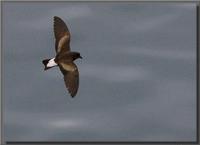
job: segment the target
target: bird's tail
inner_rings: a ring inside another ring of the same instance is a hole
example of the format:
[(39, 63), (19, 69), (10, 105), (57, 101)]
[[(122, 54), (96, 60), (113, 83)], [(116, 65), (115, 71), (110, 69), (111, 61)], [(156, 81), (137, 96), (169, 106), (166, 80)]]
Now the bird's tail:
[(57, 66), (57, 65), (54, 60), (54, 58), (50, 59), (46, 59), (41, 62), (43, 63), (45, 67), (44, 70), (50, 69), (51, 68), (55, 66)]

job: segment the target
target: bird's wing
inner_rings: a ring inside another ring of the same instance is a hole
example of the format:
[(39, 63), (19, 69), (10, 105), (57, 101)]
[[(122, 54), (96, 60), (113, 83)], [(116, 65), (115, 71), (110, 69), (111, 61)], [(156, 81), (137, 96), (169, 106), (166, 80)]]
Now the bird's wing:
[(56, 41), (55, 43), (55, 47), (57, 54), (61, 51), (70, 51), (70, 44), (69, 46), (70, 40), (70, 33), (67, 27), (67, 26), (64, 21), (60, 18), (56, 16), (54, 16), (54, 33)]
[(75, 63), (71, 62), (69, 63), (59, 63), (59, 67), (64, 76), (65, 85), (69, 92), (72, 97), (74, 97), (77, 93), (79, 85), (79, 72), (77, 67)]

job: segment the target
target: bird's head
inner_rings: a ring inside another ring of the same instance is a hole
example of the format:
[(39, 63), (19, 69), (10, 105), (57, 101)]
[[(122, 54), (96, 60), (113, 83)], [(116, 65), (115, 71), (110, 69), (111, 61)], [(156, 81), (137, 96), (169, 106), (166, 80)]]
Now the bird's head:
[(75, 60), (79, 58), (82, 59), (82, 57), (79, 52), (72, 52), (73, 61), (74, 60)]

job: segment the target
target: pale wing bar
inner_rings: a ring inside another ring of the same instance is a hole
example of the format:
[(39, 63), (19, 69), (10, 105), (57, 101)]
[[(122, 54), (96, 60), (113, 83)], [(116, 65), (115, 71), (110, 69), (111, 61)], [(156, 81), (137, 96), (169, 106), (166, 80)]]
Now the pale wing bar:
[(79, 85), (79, 74), (77, 66), (73, 63), (60, 63), (60, 66), (59, 64), (60, 69), (64, 76), (64, 79), (66, 87), (68, 90), (71, 96), (74, 97), (77, 93)]
[(54, 18), (54, 33), (56, 41), (55, 46), (56, 51), (58, 54), (61, 50), (64, 51), (62, 50), (66, 51), (70, 51), (70, 45), (69, 47), (70, 39), (70, 34), (69, 30), (67, 26), (63, 20), (56, 16)]

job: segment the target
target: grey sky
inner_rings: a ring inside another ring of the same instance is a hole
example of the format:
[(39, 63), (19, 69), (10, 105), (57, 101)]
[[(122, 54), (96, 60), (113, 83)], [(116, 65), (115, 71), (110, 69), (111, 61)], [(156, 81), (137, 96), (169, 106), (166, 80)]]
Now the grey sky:
[[(196, 137), (196, 32), (196, 5), (191, 3), (164, 4), (154, 3), (109, 2), (3, 2), (3, 83), (5, 140), (10, 141), (195, 141)], [(53, 16), (59, 16), (66, 22), (72, 35), (71, 46), (72, 50), (80, 52), (84, 59), (76, 61), (80, 74), (80, 87), (77, 96), (72, 99), (65, 88), (62, 73), (56, 68), (44, 72), (41, 60), (55, 56), (53, 29)]]

